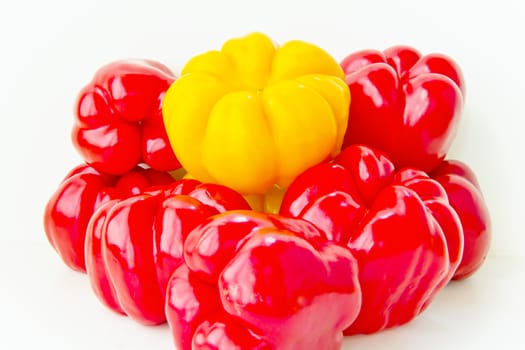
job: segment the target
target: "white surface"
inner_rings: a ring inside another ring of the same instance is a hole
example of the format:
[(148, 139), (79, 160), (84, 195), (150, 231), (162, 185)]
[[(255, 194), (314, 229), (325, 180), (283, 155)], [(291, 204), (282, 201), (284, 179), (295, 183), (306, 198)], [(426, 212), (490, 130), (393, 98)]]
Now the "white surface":
[(1, 2), (0, 8), (0, 111), (3, 124), (0, 130), (3, 194), (0, 204), (0, 302), (2, 313), (0, 328), (0, 349), (52, 348), (57, 349), (172, 349), (171, 339), (167, 327), (147, 328), (107, 312), (92, 295), (86, 276), (67, 271), (46, 242), (41, 223), (43, 207), (60, 180), (80, 159), (70, 144), (73, 105), (77, 92), (100, 66), (112, 60), (130, 57), (150, 58), (163, 62), (177, 72), (193, 54), (219, 47), (225, 39), (257, 30), (267, 33), (278, 42), (301, 38), (324, 48), (339, 60), (352, 51), (365, 48), (384, 48), (396, 44), (409, 44), (424, 52), (442, 52), (454, 57), (462, 68), (468, 85), (464, 117), (450, 156), (468, 162), (477, 173), (493, 218), (493, 242), (488, 261), (479, 273), (470, 280), (446, 288), (427, 312), (407, 326), (373, 336), (349, 338), (344, 349), (492, 349), (499, 345), (504, 349), (518, 348), (519, 335), (525, 325), (525, 309), (521, 293), (524, 288), (525, 207), (523, 177), (525, 170), (525, 138), (523, 94), (525, 43), (523, 39), (525, 2), (515, 1), (378, 1), (207, 1), (35, 1)]
[[(100, 304), (92, 292), (86, 276), (69, 270), (62, 263), (45, 244), (36, 243), (12, 249), (6, 246), (0, 247), (0, 259), (3, 282), (0, 291), (0, 299), (3, 303), (0, 321), (0, 349), (18, 350), (38, 348), (67, 350), (110, 349), (142, 350), (151, 349), (174, 349), (168, 325), (153, 327), (142, 326), (125, 317), (115, 314)], [(514, 257), (492, 256), (477, 275), (468, 280), (447, 286), (437, 297), (428, 310), (407, 325), (374, 335), (349, 337), (345, 341), (343, 350), (364, 350), (393, 349), (415, 350), (426, 349), (434, 350), (453, 349), (469, 350), (486, 349), (522, 349), (523, 320), (525, 277), (522, 272), (525, 267), (524, 261)]]

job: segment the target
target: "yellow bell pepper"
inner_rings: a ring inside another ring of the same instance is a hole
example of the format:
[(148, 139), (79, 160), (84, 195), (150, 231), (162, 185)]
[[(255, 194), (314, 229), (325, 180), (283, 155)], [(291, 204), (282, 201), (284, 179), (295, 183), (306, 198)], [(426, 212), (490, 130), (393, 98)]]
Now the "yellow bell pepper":
[(258, 194), (244, 194), (244, 197), (247, 201), (252, 209), (258, 211), (269, 213), (277, 214), (279, 212), (283, 197), (286, 191), (286, 188), (281, 188), (277, 186), (273, 186), (264, 195)]
[(226, 42), (220, 51), (210, 51), (192, 58), (185, 66), (180, 77), (167, 91), (162, 106), (163, 119), (172, 148), (183, 166), (192, 176), (201, 181), (218, 183), (232, 188), (244, 194), (264, 194), (275, 186), (285, 188), (295, 177), (306, 169), (336, 154), (340, 149), (346, 128), (350, 99), (350, 94), (341, 68), (329, 54), (314, 45), (300, 41), (290, 41), (278, 48), (265, 34), (253, 33), (241, 38), (232, 39)]

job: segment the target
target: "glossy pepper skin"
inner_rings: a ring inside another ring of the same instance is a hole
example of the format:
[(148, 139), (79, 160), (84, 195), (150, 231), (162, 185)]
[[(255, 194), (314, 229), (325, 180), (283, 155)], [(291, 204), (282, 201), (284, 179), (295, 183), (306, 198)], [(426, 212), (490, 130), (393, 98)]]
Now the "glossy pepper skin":
[(397, 167), (412, 166), (428, 172), (436, 168), (445, 157), (457, 132), (465, 93), (465, 86), (460, 68), (451, 58), (441, 54), (433, 54), (423, 55), (413, 48), (405, 46), (395, 46), (384, 51), (364, 50), (349, 55), (341, 62), (352, 97), (349, 113), (348, 125), (343, 144), (344, 147), (354, 144), (365, 144), (386, 152)]
[(371, 333), (408, 322), (421, 312), (431, 301), (434, 296), (452, 277), (461, 259), (463, 248), (463, 237), (459, 218), (449, 202), (445, 191), (441, 185), (422, 171), (411, 168), (397, 170), (384, 153), (365, 146), (356, 145), (345, 148), (331, 163), (322, 163), (304, 172), (292, 183), (284, 197), (280, 214), (306, 219), (330, 234), (329, 238), (350, 248), (359, 263), (359, 275), (363, 296), (362, 308), (355, 322), (346, 330), (344, 334)]
[(431, 176), (441, 184), (447, 193), (450, 202), (452, 206), (458, 214), (463, 228), (464, 240), (464, 250), (462, 259), (460, 264), (454, 275), (453, 279), (458, 280), (467, 278), (479, 269), (485, 260), (489, 250), (491, 239), (491, 224), (490, 215), (479, 184), (475, 174), (469, 166), (462, 162), (455, 160), (445, 160)]
[(202, 184), (195, 180), (182, 180), (158, 188), (120, 200), (115, 200), (105, 203), (94, 213), (88, 226), (85, 246), (87, 271), (93, 290), (102, 303), (114, 311), (127, 315), (138, 322), (147, 325), (155, 325), (165, 322), (166, 318), (164, 309), (166, 285), (173, 270), (183, 263), (183, 243), (191, 230), (211, 215), (234, 209), (249, 209), (248, 205), (241, 195), (228, 188), (214, 184)]
[(152, 186), (172, 183), (174, 179), (167, 173), (151, 169), (136, 168), (124, 175), (118, 176), (103, 174), (87, 164), (82, 164), (71, 170), (48, 201), (44, 214), (44, 230), (49, 241), (67, 266), (78, 271), (85, 272), (84, 244), (87, 225), (94, 211), (104, 203), (113, 199), (117, 199), (140, 193)]
[(346, 127), (350, 97), (341, 68), (329, 54), (314, 45), (300, 41), (291, 41), (278, 48), (266, 35), (254, 33), (244, 37), (228, 40), (219, 51), (210, 51), (192, 58), (185, 66), (180, 77), (167, 91), (162, 108), (163, 117), (170, 142), (182, 165), (192, 176), (201, 181), (223, 184), (244, 194), (265, 194), (274, 184), (284, 188), (300, 173), (309, 167), (339, 153)]
[(184, 245), (185, 265), (181, 265), (172, 275), (168, 284), (166, 306), (167, 317), (177, 348), (182, 350), (213, 349), (279, 349), (283, 350), (302, 349), (340, 349), (342, 342), (342, 332), (355, 318), (361, 305), (361, 293), (357, 277), (357, 263), (348, 249), (327, 240), (323, 232), (307, 221), (250, 211), (232, 211), (210, 217), (190, 233)]
[(87, 163), (91, 165), (99, 171), (110, 174), (124, 174), (143, 162), (153, 169), (163, 171), (171, 171), (179, 168), (180, 166), (169, 144), (162, 119), (161, 106), (165, 92), (175, 78), (169, 69), (158, 62), (147, 60), (119, 60), (101, 67), (95, 74), (91, 82), (84, 87), (79, 94), (76, 106), (75, 122), (72, 132), (73, 144)]

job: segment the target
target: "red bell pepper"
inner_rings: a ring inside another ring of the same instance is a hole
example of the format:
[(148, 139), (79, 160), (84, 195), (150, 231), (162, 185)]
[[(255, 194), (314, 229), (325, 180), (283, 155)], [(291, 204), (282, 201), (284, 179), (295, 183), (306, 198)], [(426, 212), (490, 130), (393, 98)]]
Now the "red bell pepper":
[(281, 214), (306, 219), (330, 234), (329, 238), (350, 248), (359, 263), (359, 275), (363, 296), (362, 308), (355, 322), (346, 330), (345, 334), (370, 333), (408, 322), (423, 310), (430, 302), (436, 293), (451, 279), (460, 261), (463, 248), (463, 238), (459, 217), (450, 205), (443, 187), (423, 172), (412, 168), (407, 168), (397, 171), (384, 153), (364, 146), (354, 145), (345, 149), (330, 163), (323, 163), (306, 171), (291, 184), (283, 199)]
[(104, 203), (112, 199), (117, 199), (140, 193), (151, 186), (171, 183), (175, 180), (167, 173), (161, 172), (151, 169), (145, 169), (138, 167), (123, 176), (117, 176), (102, 174), (89, 165), (84, 164), (76, 167), (67, 175), (46, 205), (44, 216), (44, 227), (48, 240), (66, 264), (74, 270), (85, 272), (84, 243), (87, 225), (94, 211)]
[(76, 119), (72, 133), (73, 143), (85, 161), (101, 172), (112, 174), (124, 174), (140, 163), (146, 163), (149, 167), (163, 171), (171, 171), (180, 167), (168, 141), (166, 132), (162, 119), (161, 106), (165, 92), (175, 78), (168, 68), (157, 62), (146, 60), (119, 60), (104, 66), (98, 70), (90, 83), (82, 89), (78, 97), (76, 109)]
[(489, 212), (475, 174), (466, 164), (456, 160), (449, 160), (442, 163), (431, 176), (441, 184), (447, 193), (450, 203), (458, 214), (463, 228), (464, 242), (464, 250), (462, 259), (453, 279), (458, 280), (467, 278), (480, 268), (484, 261), (488, 253), (491, 239), (491, 222)]
[(183, 263), (183, 242), (190, 231), (211, 215), (233, 209), (249, 209), (248, 204), (241, 195), (223, 186), (212, 184), (202, 184), (195, 180), (181, 180), (166, 186), (161, 187), (124, 199), (107, 202), (94, 213), (88, 226), (85, 245), (87, 271), (93, 290), (101, 302), (113, 310), (126, 315), (143, 324), (153, 325), (165, 322), (164, 300), (167, 282), (173, 270)]
[(369, 50), (359, 51), (348, 56), (341, 62), (352, 97), (343, 148), (352, 144), (365, 144), (386, 152), (397, 167), (412, 166), (428, 171), (434, 170), (445, 157), (457, 132), (465, 91), (465, 86), (459, 66), (449, 57), (439, 54), (422, 55), (414, 49), (406, 46), (396, 46), (383, 51)]
[(287, 350), (339, 349), (342, 344), (342, 332), (355, 318), (361, 305), (361, 294), (357, 276), (357, 263), (348, 249), (327, 240), (325, 234), (307, 221), (248, 211), (232, 211), (210, 217), (190, 233), (184, 245), (185, 264), (176, 269), (168, 284), (166, 306), (167, 317), (177, 348), (182, 350), (213, 349), (276, 349)]

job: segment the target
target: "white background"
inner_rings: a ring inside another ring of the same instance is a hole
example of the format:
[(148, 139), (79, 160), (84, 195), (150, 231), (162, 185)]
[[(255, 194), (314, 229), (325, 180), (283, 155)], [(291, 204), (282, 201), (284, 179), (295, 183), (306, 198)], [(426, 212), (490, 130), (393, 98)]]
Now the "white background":
[(493, 240), (489, 257), (481, 270), (469, 280), (448, 286), (426, 312), (409, 325), (376, 335), (347, 338), (343, 349), (516, 349), (525, 325), (525, 304), (521, 295), (525, 285), (524, 233), (525, 111), (525, 39), (525, 6), (523, 1), (364, 1), (172, 1), (3, 1), (0, 6), (0, 139), (2, 191), (0, 205), (0, 349), (52, 348), (57, 349), (174, 349), (167, 327), (144, 327), (109, 312), (98, 303), (91, 291), (86, 276), (67, 270), (47, 243), (42, 227), (42, 214), (45, 203), (67, 171), (81, 161), (70, 142), (74, 100), (78, 91), (101, 65), (116, 59), (133, 57), (154, 59), (164, 63), (177, 72), (193, 54), (220, 47), (225, 39), (261, 30), (280, 43), (293, 39), (310, 41), (326, 49), (338, 60), (353, 51), (366, 48), (383, 49), (394, 44), (409, 44), (424, 52), (441, 52), (452, 56), (462, 67), (467, 85), (466, 106), (457, 139), (449, 155), (467, 162), (477, 173), (493, 218)]

